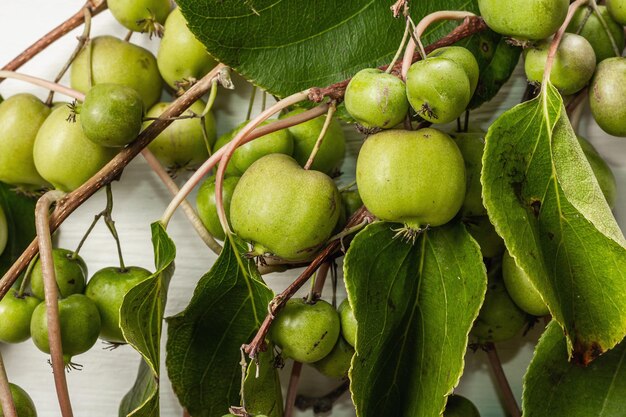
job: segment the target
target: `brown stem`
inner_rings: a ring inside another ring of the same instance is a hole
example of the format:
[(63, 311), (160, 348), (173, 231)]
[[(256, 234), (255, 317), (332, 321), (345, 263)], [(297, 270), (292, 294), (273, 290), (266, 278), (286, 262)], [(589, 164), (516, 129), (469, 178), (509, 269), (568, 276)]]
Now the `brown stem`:
[(5, 417), (18, 417), (14, 402), (10, 388), (8, 379), (1, 352), (0, 353), (0, 409)]
[(51, 206), (65, 196), (63, 192), (54, 190), (46, 193), (37, 201), (35, 212), (35, 222), (37, 233), (44, 286), (49, 345), (56, 391), (61, 411), (62, 417), (72, 417), (73, 413), (66, 379), (61, 338), (61, 329), (59, 315), (57, 284), (52, 253), (52, 243), (49, 220), (49, 212)]
[(521, 417), (521, 412), (518, 405), (505, 374), (495, 346), (493, 343), (487, 343), (485, 348), (489, 361), (504, 400), (506, 408), (511, 417)]
[(299, 410), (304, 411), (312, 408), (315, 415), (332, 411), (333, 404), (346, 392), (349, 390), (350, 384), (350, 380), (345, 380), (342, 384), (328, 393), (321, 397), (310, 397), (299, 395), (296, 399), (295, 405)]
[[(105, 0), (89, 0), (82, 8), (67, 20), (52, 30), (25, 50), (2, 68), (4, 70), (15, 71), (51, 44), (83, 23), (85, 18), (84, 7), (88, 8), (92, 17), (107, 9), (107, 5)], [(4, 81), (0, 77), (0, 82)]]
[[(466, 18), (461, 25), (457, 27), (449, 34), (425, 48), (427, 54), (438, 48), (451, 45), (461, 40), (488, 29), (483, 19), (478, 16)], [(324, 88), (314, 88), (310, 89), (309, 99), (316, 102), (320, 102), (327, 97), (340, 103), (343, 99), (347, 86), (351, 79), (346, 80), (336, 83)], [(402, 65), (402, 60), (395, 63), (392, 73), (399, 75)], [(413, 56), (412, 63), (421, 59), (420, 53), (416, 52)], [(383, 71), (387, 69), (387, 65), (379, 67)]]
[(297, 390), (300, 378), (303, 363), (295, 361), (293, 365), (288, 387), (285, 403), (284, 417), (292, 417), (295, 407), (295, 402), (297, 395)]

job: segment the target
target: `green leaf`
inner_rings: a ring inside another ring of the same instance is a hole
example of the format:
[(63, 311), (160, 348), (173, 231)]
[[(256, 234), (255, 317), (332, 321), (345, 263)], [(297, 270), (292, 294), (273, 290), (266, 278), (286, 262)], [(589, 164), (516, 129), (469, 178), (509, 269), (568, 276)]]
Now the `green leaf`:
[(482, 303), (486, 289), (487, 277), (479, 247), (459, 222), (423, 232), (413, 245), (394, 237), (395, 233), (390, 223), (374, 223), (358, 234), (351, 245), (344, 262), (344, 274), (350, 302), (358, 323), (355, 355), (350, 375), (352, 393), (359, 417), (389, 416), (404, 417), (440, 416), (446, 403), (446, 397), (457, 384), (462, 372), (469, 331)]
[(253, 415), (263, 414), (269, 417), (283, 417), (283, 406), (281, 386), (277, 368), (274, 365), (273, 345), (269, 345), (266, 352), (261, 352), (258, 357), (259, 365), (259, 373), (257, 377), (257, 364), (253, 360), (248, 368), (245, 384), (246, 407), (248, 412)]
[[(131, 289), (125, 296), (120, 312), (120, 323), (124, 337), (129, 344), (140, 353), (143, 359), (135, 385), (123, 400), (122, 406), (131, 416), (159, 416), (159, 399), (158, 395), (160, 368), (160, 341), (168, 286), (174, 271), (174, 261), (176, 254), (176, 247), (160, 222), (152, 223), (152, 239), (154, 250), (156, 272), (154, 274)], [(140, 407), (135, 409), (129, 409), (130, 405)]]
[(557, 323), (551, 322), (540, 340), (524, 380), (523, 403), (524, 417), (553, 417), (557, 416), (578, 417), (611, 417), (624, 415), (624, 398), (626, 398), (626, 341), (622, 342), (612, 350), (585, 367), (568, 362), (567, 342), (562, 330)]
[(3, 276), (9, 268), (36, 236), (34, 211), (36, 200), (17, 193), (7, 185), (0, 182), (0, 206), (3, 210), (7, 219), (8, 237), (7, 245), (0, 257), (0, 276)]
[[(227, 413), (228, 407), (240, 404), (241, 366), (241, 346), (250, 341), (258, 329), (267, 312), (267, 307), (274, 293), (265, 285), (253, 261), (243, 255), (248, 251), (247, 244), (232, 235), (225, 243), (223, 251), (209, 272), (201, 278), (186, 309), (168, 320), (168, 332), (166, 365), (173, 388), (181, 404), (195, 417), (219, 417)], [(268, 404), (282, 401), (278, 398)], [(267, 380), (273, 384), (273, 377)], [(270, 413), (269, 408), (262, 413)], [(272, 392), (271, 386), (266, 392)]]
[(568, 350), (577, 361), (586, 364), (621, 341), (626, 333), (626, 261), (625, 240), (607, 204), (566, 116), (561, 97), (553, 86), (548, 84), (545, 91), (537, 98), (505, 112), (490, 128), (486, 140), (482, 177), (484, 203), (499, 235), (503, 237), (507, 247), (521, 268), (528, 274), (546, 302), (552, 314), (568, 335)]

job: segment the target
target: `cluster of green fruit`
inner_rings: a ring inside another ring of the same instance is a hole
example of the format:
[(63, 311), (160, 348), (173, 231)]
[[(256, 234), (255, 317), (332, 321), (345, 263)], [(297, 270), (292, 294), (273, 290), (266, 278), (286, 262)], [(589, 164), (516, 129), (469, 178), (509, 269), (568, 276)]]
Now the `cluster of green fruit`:
[[(35, 405), (32, 399), (26, 391), (16, 384), (9, 383), (10, 390), (18, 417), (37, 417), (37, 413)], [(1, 406), (0, 407), (0, 417), (5, 417)]]
[[(71, 363), (71, 358), (87, 351), (94, 345), (98, 337), (110, 343), (119, 344), (125, 343), (120, 324), (120, 309), (124, 297), (131, 288), (151, 275), (149, 271), (139, 267), (127, 267), (123, 269), (116, 267), (104, 268), (95, 273), (87, 283), (87, 266), (81, 257), (70, 250), (57, 248), (52, 251), (59, 298), (58, 302), (62, 349), (66, 365)], [(47, 307), (45, 301), (44, 280), (42, 270), (41, 259), (32, 262), (20, 289), (12, 289), (0, 302), (0, 341), (7, 343), (20, 343), (32, 337), (36, 346), (45, 353), (50, 353), (48, 333)], [(25, 284), (30, 284), (29, 292)]]

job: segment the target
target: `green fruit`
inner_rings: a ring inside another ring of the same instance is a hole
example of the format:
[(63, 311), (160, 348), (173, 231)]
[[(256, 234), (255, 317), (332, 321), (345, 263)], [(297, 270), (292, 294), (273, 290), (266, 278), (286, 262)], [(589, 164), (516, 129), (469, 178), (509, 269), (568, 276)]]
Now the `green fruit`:
[[(587, 39), (595, 51), (596, 59), (598, 63), (608, 58), (616, 56), (609, 37), (597, 15), (587, 6), (578, 8), (566, 30), (571, 33), (576, 33)], [(598, 6), (601, 15), (607, 25), (619, 51), (623, 51), (625, 44), (624, 28), (613, 20), (605, 6)]]
[(538, 40), (546, 38), (556, 32), (563, 23), (566, 17), (569, 5), (569, 0), (513, 0), (505, 2), (501, 0), (477, 0), (481, 16), (492, 30), (503, 35), (522, 40)]
[(626, 58), (621, 57), (607, 59), (601, 62), (598, 66), (590, 86), (589, 97), (591, 112), (595, 120), (604, 131), (614, 136), (626, 137)]
[(353, 347), (345, 341), (343, 337), (339, 336), (337, 342), (330, 353), (320, 360), (311, 364), (315, 368), (322, 374), (331, 378), (346, 378), (351, 365), (351, 360), (355, 353), (355, 351)]
[(142, 96), (144, 108), (149, 108), (161, 97), (162, 82), (154, 55), (149, 51), (141, 47), (111, 36), (100, 36), (92, 39), (89, 47), (84, 48), (72, 63), (70, 81), (71, 87), (86, 94), (90, 90), (91, 86), (103, 83), (110, 83), (124, 85), (134, 89)]
[(143, 103), (140, 95), (132, 88), (120, 85), (103, 83), (92, 87), (86, 95), (84, 102), (80, 108), (80, 117), (82, 129), (88, 139), (97, 144), (107, 147), (122, 147), (134, 140), (141, 130), (143, 119)]
[(473, 54), (466, 48), (458, 46), (449, 46), (445, 47), (439, 48), (430, 53), (427, 57), (438, 57), (450, 59), (462, 67), (468, 77), (470, 84), (470, 97), (475, 93), (479, 78), (479, 66), (477, 61)]
[[(88, 351), (97, 341), (100, 331), (101, 321), (98, 309), (93, 301), (81, 294), (75, 294), (59, 301), (59, 316), (61, 332), (61, 341), (63, 353), (66, 364), (69, 364), (72, 357)], [(33, 341), (38, 348), (45, 353), (50, 353), (47, 318), (46, 314), (47, 308), (43, 301), (34, 311), (31, 322), (31, 334)]]
[[(275, 153), (279, 153), (291, 156), (293, 154), (294, 146), (293, 137), (286, 128), (278, 131), (270, 133), (238, 147), (233, 154), (231, 159), (227, 167), (227, 173), (231, 175), (241, 176), (252, 164), (263, 156)], [(236, 128), (226, 134), (222, 135), (215, 144), (215, 151), (221, 148), (233, 140), (235, 137), (249, 122), (245, 121)], [(261, 126), (268, 124), (270, 122), (263, 122)]]
[(471, 98), (470, 83), (468, 76), (463, 67), (450, 59), (439, 57), (434, 57), (416, 62), (409, 68), (406, 79), (407, 96), (412, 108), (416, 111), (417, 115), (430, 122), (439, 124), (454, 121), (464, 112)]
[(8, 226), (6, 216), (2, 207), (0, 205), (0, 255), (3, 253), (7, 245), (8, 239)]
[(304, 363), (311, 363), (316, 362), (327, 356), (333, 349), (339, 337), (340, 329), (340, 321), (337, 312), (328, 302), (321, 300), (314, 303), (308, 303), (303, 299), (290, 299), (271, 325), (269, 335), (270, 340), (282, 349), (283, 356)]
[(359, 194), (358, 190), (349, 190), (341, 192), (342, 205), (344, 209), (345, 217), (347, 219), (353, 215), (363, 204), (362, 200)]
[(607, 9), (614, 21), (626, 27), (626, 0), (607, 0), (606, 5)]
[[(592, 46), (584, 37), (570, 33), (565, 33), (559, 45), (550, 76), (550, 82), (565, 95), (570, 95), (579, 91), (587, 85), (594, 73), (596, 66), (596, 57)], [(525, 72), (529, 82), (542, 83), (548, 52), (552, 38), (549, 39), (538, 43), (533, 48), (525, 49)]]
[[(31, 398), (26, 391), (17, 385), (10, 383), (9, 385), (11, 393), (18, 417), (37, 417), (37, 412), (34, 403)], [(5, 417), (1, 407), (0, 406), (0, 417)]]
[(582, 149), (595, 175), (599, 185), (610, 208), (614, 208), (616, 200), (617, 186), (615, 177), (609, 166), (593, 146), (592, 144), (582, 137), (578, 135), (578, 139)]
[[(215, 177), (211, 176), (204, 181), (199, 188), (196, 199), (196, 203), (198, 214), (202, 222), (212, 236), (220, 240), (225, 240), (225, 235), (218, 217), (215, 198)], [(222, 197), (227, 218), (230, 225), (230, 207), (233, 193), (240, 177), (228, 177), (224, 179)]]
[(327, 175), (314, 170), (304, 171), (291, 156), (280, 154), (272, 154), (259, 159), (243, 174), (233, 194), (230, 209), (230, 217), (233, 229), (238, 236), (255, 244), (255, 253), (260, 254), (270, 252), (286, 260), (295, 261), (309, 259), (330, 236), (337, 222), (341, 208), (339, 193), (334, 183)]
[(343, 337), (352, 347), (356, 347), (357, 322), (352, 308), (347, 298), (339, 305), (338, 311), (340, 316), (341, 328), (341, 333)]
[(50, 109), (36, 97), (30, 94), (19, 94), (9, 98), (0, 105), (0, 181), (9, 184), (36, 189), (49, 185), (36, 170), (33, 158), (33, 147), (38, 130), (50, 113)]
[(10, 290), (0, 301), (0, 342), (11, 343), (19, 343), (27, 340), (30, 336), (30, 323), (33, 312), (40, 302), (40, 300), (26, 293), (20, 297), (17, 290)]
[(471, 132), (467, 133), (455, 133), (453, 137), (463, 157), (466, 171), (466, 192), (461, 211), (464, 217), (486, 216), (487, 212), (482, 201), (482, 185), (480, 181), (482, 166), (482, 160), (485, 143), (485, 133), (481, 132)]
[(58, 190), (69, 192), (75, 190), (95, 174), (115, 156), (116, 150), (95, 144), (86, 137), (80, 125), (80, 115), (76, 115), (76, 122), (67, 121), (72, 111), (67, 107), (59, 107), (51, 113), (49, 117), (45, 120), (38, 132), (33, 149), (34, 162), (39, 173)]
[(476, 241), (479, 244), (483, 258), (493, 258), (502, 254), (505, 248), (503, 239), (496, 232), (494, 227), (487, 216), (486, 216), (468, 218), (465, 223), (468, 231)]
[[(346, 147), (344, 134), (340, 124), (337, 120), (332, 120), (327, 131), (319, 150), (311, 167), (312, 170), (320, 171), (330, 175), (335, 174), (339, 168), (345, 154)], [(321, 116), (304, 123), (287, 128), (294, 138), (294, 148), (293, 157), (301, 166), (305, 166), (321, 132), (326, 118), (326, 116)], [(281, 119), (303, 113), (306, 109), (296, 109), (282, 116)]]
[(415, 131), (403, 131), (399, 130), (385, 131), (369, 137), (365, 142), (358, 156), (356, 171), (356, 179), (361, 198), (370, 212), (382, 220), (403, 223), (411, 229), (416, 230), (426, 225), (435, 226), (443, 225), (452, 219), (459, 210), (464, 200), (466, 184), (465, 168), (462, 155), (455, 143), (447, 134), (435, 129), (428, 128)]
[(165, 30), (164, 35), (161, 41), (157, 55), (157, 62), (160, 73), (167, 84), (174, 88), (177, 88), (176, 83), (186, 79), (200, 79), (214, 67), (216, 63), (208, 54), (204, 45), (199, 41), (195, 37), (188, 28), (187, 22), (178, 8), (170, 13), (165, 24)]
[(518, 334), (526, 323), (526, 314), (520, 309), (516, 305), (507, 292), (501, 276), (502, 272), (501, 265), (492, 263), (493, 267), (488, 276), (489, 280), (487, 290), (484, 301), (478, 316), (474, 323), (472, 331), (472, 335), (477, 339), (478, 343), (495, 342), (501, 342), (512, 338)]
[(446, 407), (444, 412), (443, 417), (480, 417), (480, 413), (476, 407), (471, 401), (464, 397), (459, 395), (450, 395), (447, 400)]
[(107, 4), (109, 9), (118, 22), (119, 22), (125, 27), (133, 31), (142, 32), (146, 32), (146, 25), (152, 21), (162, 24), (167, 18), (171, 8), (170, 0), (135, 0), (131, 1), (125, 0), (107, 0)]
[(345, 105), (348, 112), (359, 124), (366, 128), (391, 128), (403, 121), (408, 112), (409, 105), (406, 95), (406, 87), (403, 81), (394, 75), (385, 73), (378, 69), (369, 68), (359, 71), (350, 81), (345, 92)]
[(99, 312), (101, 320), (100, 338), (113, 343), (126, 343), (120, 327), (120, 311), (124, 297), (134, 286), (151, 276), (151, 272), (143, 268), (131, 266), (122, 271), (117, 267), (110, 267), (99, 270), (92, 276), (86, 288), (85, 295), (94, 302)]
[(529, 314), (537, 316), (544, 316), (549, 314), (549, 310), (538, 291), (532, 283), (528, 275), (519, 267), (511, 256), (507, 250), (503, 256), (502, 265), (502, 269), (503, 281), (507, 291), (511, 298), (519, 308)]
[[(78, 255), (74, 255), (73, 251), (59, 248), (55, 248), (52, 252), (58, 291), (61, 298), (65, 298), (73, 294), (83, 294), (86, 285), (87, 267), (83, 259)], [(41, 259), (37, 258), (34, 262), (30, 278), (30, 283), (33, 294), (40, 299), (44, 300), (45, 294), (43, 276), (41, 264)]]
[[(204, 119), (204, 124), (206, 131), (208, 144), (205, 140), (201, 120), (197, 118), (175, 120), (148, 145), (149, 149), (162, 164), (173, 170), (184, 168), (193, 169), (202, 164), (209, 157), (209, 147), (213, 145), (216, 137), (215, 122), (213, 115), (209, 112)], [(145, 116), (149, 117), (159, 117), (171, 103), (161, 102), (152, 107)], [(192, 104), (188, 110), (198, 115), (202, 114), (205, 108), (205, 103), (199, 100)], [(143, 125), (145, 129), (152, 122), (147, 122)]]

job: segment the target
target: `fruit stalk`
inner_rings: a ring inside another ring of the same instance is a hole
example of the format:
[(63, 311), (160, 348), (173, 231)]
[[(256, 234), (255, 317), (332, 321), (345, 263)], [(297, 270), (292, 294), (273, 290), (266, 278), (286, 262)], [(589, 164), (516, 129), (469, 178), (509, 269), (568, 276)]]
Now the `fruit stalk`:
[(84, 100), (85, 95), (84, 94), (65, 86), (40, 78), (12, 71), (4, 70), (0, 70), (0, 80), (8, 78), (15, 79), (45, 88), (65, 95), (69, 97), (74, 98), (80, 101)]
[(600, 10), (595, 0), (589, 0), (589, 3), (601, 24), (608, 37), (616, 57), (620, 57), (621, 53), (615, 39)]
[(305, 171), (310, 169), (321, 146), (331, 121), (336, 110), (336, 106), (333, 101), (328, 109), (326, 119), (318, 138), (310, 155), (304, 167)]
[(44, 283), (49, 345), (56, 390), (62, 417), (72, 417), (73, 413), (67, 384), (61, 339), (61, 333), (59, 316), (57, 283), (52, 254), (52, 243), (49, 219), (50, 207), (66, 195), (60, 191), (54, 190), (46, 193), (37, 201), (35, 212), (35, 221)]
[(485, 348), (491, 367), (496, 379), (502, 395), (503, 395), (506, 408), (511, 417), (521, 417), (522, 415), (514, 395), (505, 374), (495, 346), (493, 343), (486, 343)]
[(302, 368), (303, 364), (300, 362), (294, 361), (288, 387), (286, 398), (285, 400), (284, 417), (292, 417), (295, 407), (295, 402), (297, 395), (297, 390), (300, 378)]
[(2, 356), (0, 351), (0, 409), (5, 417), (18, 417), (17, 413), (10, 388), (8, 379)]

